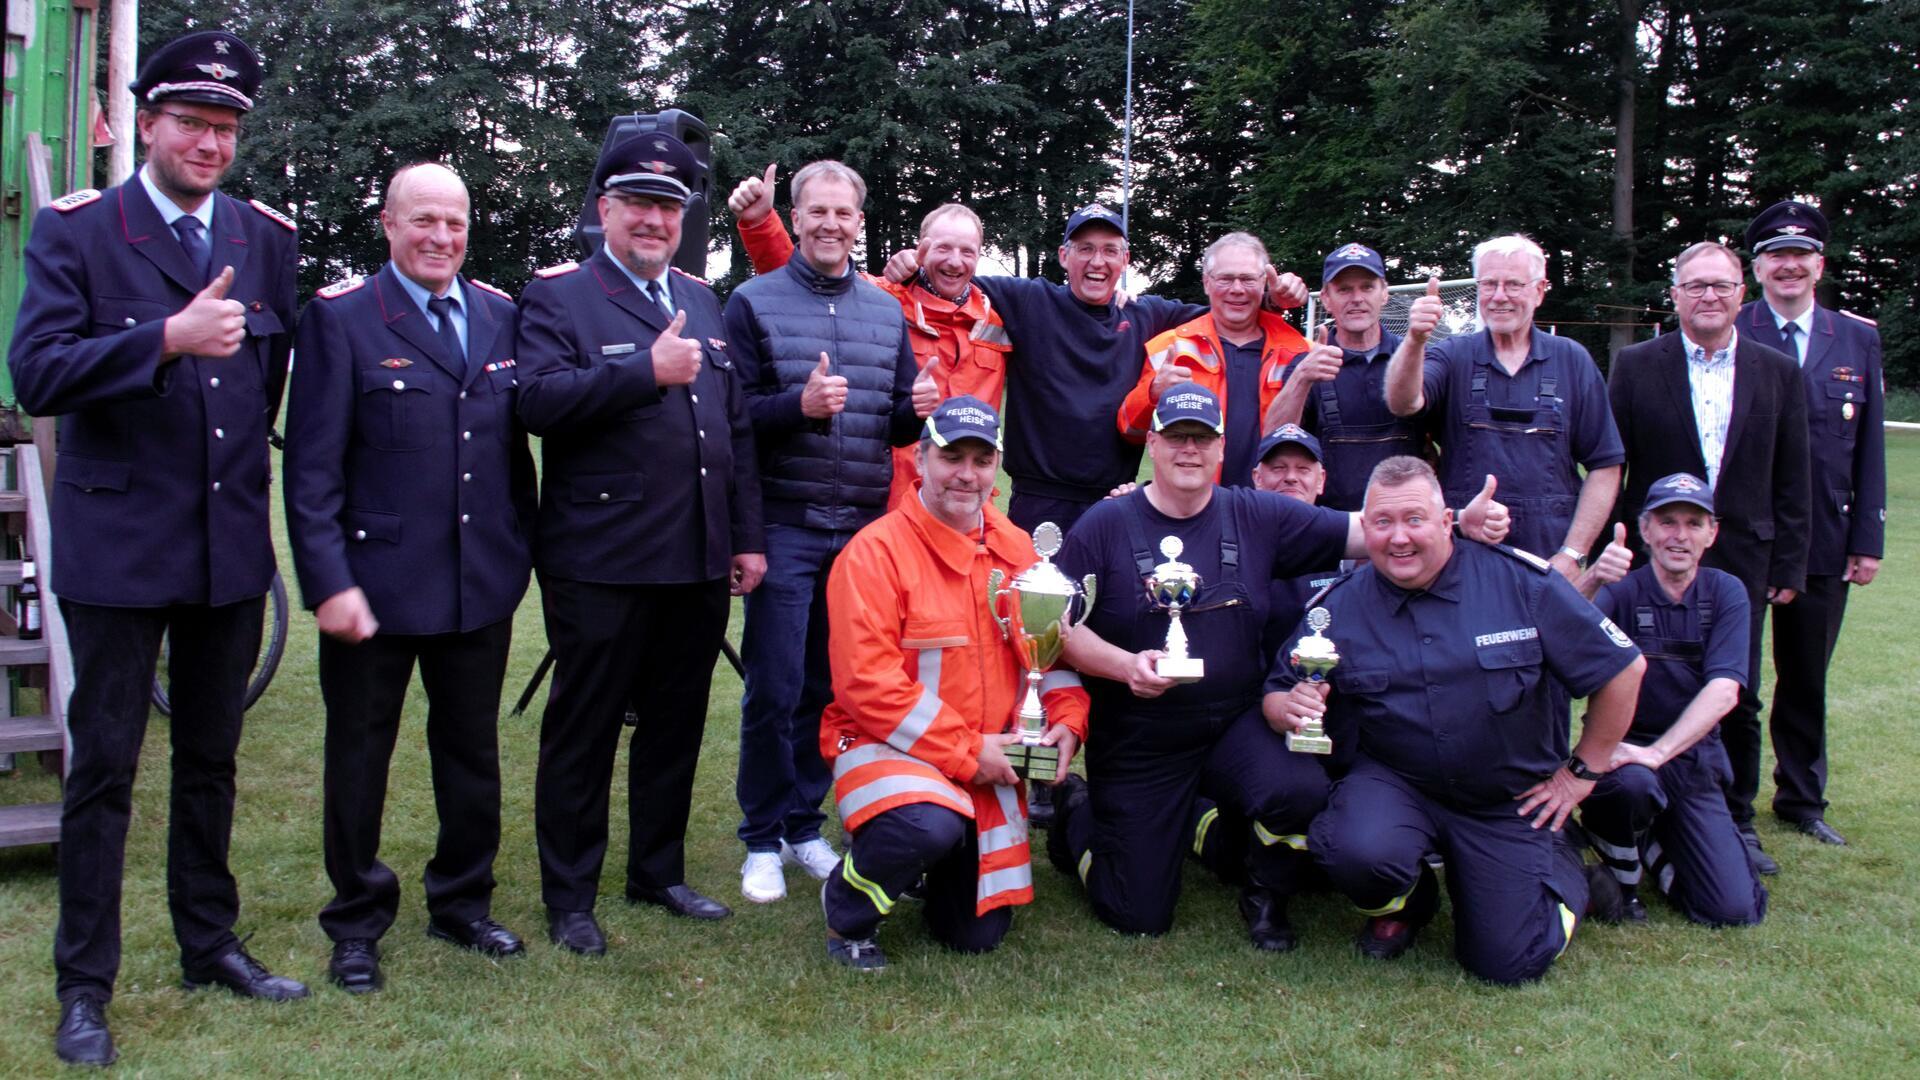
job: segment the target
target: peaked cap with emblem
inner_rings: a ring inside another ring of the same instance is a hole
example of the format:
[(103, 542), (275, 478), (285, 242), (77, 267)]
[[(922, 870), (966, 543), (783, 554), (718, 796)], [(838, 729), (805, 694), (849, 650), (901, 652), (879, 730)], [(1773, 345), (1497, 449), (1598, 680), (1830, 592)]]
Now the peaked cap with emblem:
[(690, 182), (698, 172), (698, 163), (692, 151), (676, 138), (664, 132), (642, 132), (625, 137), (608, 150), (600, 163), (595, 179), (596, 187), (609, 194), (629, 194), (671, 199), (684, 205), (691, 196)]
[(248, 111), (254, 107), (254, 98), (262, 80), (262, 66), (257, 54), (238, 37), (225, 31), (198, 31), (173, 39), (149, 55), (129, 89), (141, 104), (150, 105), (165, 101), (188, 101)]
[(1063, 238), (1063, 245), (1071, 241), (1076, 232), (1090, 224), (1098, 223), (1118, 231), (1124, 240), (1127, 235), (1126, 226), (1122, 215), (1100, 203), (1094, 202), (1077, 210), (1069, 217)]
[(1782, 201), (1769, 207), (1754, 218), (1745, 231), (1744, 238), (1747, 249), (1755, 255), (1772, 250), (1798, 248), (1822, 251), (1829, 232), (1829, 223), (1821, 211), (1807, 204), (1795, 201)]

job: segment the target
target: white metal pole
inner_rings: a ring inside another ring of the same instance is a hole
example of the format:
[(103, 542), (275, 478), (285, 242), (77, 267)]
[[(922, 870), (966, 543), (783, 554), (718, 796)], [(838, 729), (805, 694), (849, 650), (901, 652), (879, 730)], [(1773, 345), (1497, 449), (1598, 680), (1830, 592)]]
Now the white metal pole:
[(109, 153), (108, 178), (110, 185), (118, 185), (128, 180), (134, 170), (135, 145), (139, 139), (134, 118), (135, 103), (128, 87), (137, 74), (138, 32), (138, 0), (112, 0), (110, 10), (108, 73), (106, 93), (108, 122), (116, 140)]

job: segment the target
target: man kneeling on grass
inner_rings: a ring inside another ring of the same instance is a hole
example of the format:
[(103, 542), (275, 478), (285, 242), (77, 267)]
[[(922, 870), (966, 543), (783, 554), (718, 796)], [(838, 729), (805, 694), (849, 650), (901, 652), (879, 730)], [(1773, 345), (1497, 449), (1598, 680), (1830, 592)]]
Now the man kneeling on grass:
[(1637, 894), (1645, 864), (1660, 892), (1690, 920), (1709, 925), (1753, 925), (1763, 920), (1768, 899), (1725, 801), (1732, 773), (1719, 728), (1748, 679), (1748, 597), (1737, 577), (1699, 563), (1718, 535), (1711, 487), (1695, 476), (1679, 472), (1651, 484), (1638, 524), (1651, 561), (1600, 589), (1593, 603), (1635, 641), (1649, 661), (1630, 730), (1611, 753), (1610, 768), (1581, 807), (1581, 818), (1593, 848), (1623, 887), (1623, 918), (1642, 923), (1648, 916)]
[[(826, 880), (822, 894), (829, 958), (857, 970), (880, 970), (887, 960), (873, 937), (902, 894), (925, 877), (925, 915), (934, 938), (963, 953), (995, 949), (1011, 925), (1011, 907), (1032, 901), (1032, 880), (1023, 789), (1005, 751), (1023, 677), (1016, 656), (987, 607), (988, 576), (996, 570), (1008, 580), (1039, 561), (1032, 540), (989, 503), (999, 459), (1000, 425), (993, 407), (971, 396), (945, 400), (930, 416), (915, 453), (921, 481), (917, 493), (851, 539), (830, 574), (826, 596), (834, 702), (822, 713), (821, 754), (833, 769), (839, 815), (853, 837), (847, 854)], [(1056, 670), (1043, 683), (1043, 704), (1052, 722), (1044, 741), (1060, 750), (1055, 780), (1063, 777), (1086, 730), (1088, 698), (1074, 673)]]

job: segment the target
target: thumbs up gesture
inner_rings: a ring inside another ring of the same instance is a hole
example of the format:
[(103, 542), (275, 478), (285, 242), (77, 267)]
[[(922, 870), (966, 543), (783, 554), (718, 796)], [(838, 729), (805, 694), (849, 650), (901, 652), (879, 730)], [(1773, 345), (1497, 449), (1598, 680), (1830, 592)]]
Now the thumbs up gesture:
[(1407, 338), (1423, 344), (1438, 326), (1444, 314), (1444, 305), (1440, 295), (1439, 280), (1438, 276), (1430, 276), (1425, 294), (1414, 299), (1409, 308)]
[(1329, 324), (1324, 323), (1315, 329), (1312, 340), (1314, 345), (1297, 362), (1289, 378), (1305, 379), (1308, 384), (1332, 380), (1338, 375), (1344, 364), (1344, 351), (1339, 347), (1330, 343)]
[(668, 327), (655, 339), (650, 351), (656, 385), (662, 387), (690, 384), (696, 379), (701, 366), (701, 348), (698, 340), (680, 336), (687, 322), (686, 311), (677, 311)]
[(937, 354), (921, 368), (912, 386), (912, 403), (916, 416), (923, 419), (929, 416), (942, 399), (941, 391), (933, 375), (933, 371), (939, 360)]
[(1482, 490), (1461, 511), (1459, 525), (1464, 536), (1483, 543), (1494, 544), (1502, 542), (1510, 531), (1510, 513), (1507, 507), (1494, 498), (1498, 482), (1493, 475), (1487, 474)]
[(183, 308), (165, 321), (163, 332), (163, 352), (167, 359), (188, 354), (209, 357), (228, 357), (237, 352), (246, 334), (243, 303), (226, 298), (234, 277), (232, 266), (227, 266)]
[(762, 176), (749, 176), (741, 181), (728, 197), (728, 208), (735, 216), (739, 225), (751, 225), (765, 218), (773, 210), (776, 187), (777, 163), (770, 163)]
[(1631, 570), (1632, 558), (1631, 550), (1627, 546), (1627, 530), (1624, 523), (1615, 522), (1612, 538), (1599, 557), (1594, 560), (1580, 577), (1575, 580), (1576, 588), (1590, 600), (1596, 595), (1600, 587), (1620, 581)]
[(827, 353), (822, 351), (817, 369), (810, 373), (801, 396), (801, 408), (804, 415), (812, 419), (828, 419), (845, 408), (848, 390), (848, 380), (843, 376), (830, 374), (831, 361)]

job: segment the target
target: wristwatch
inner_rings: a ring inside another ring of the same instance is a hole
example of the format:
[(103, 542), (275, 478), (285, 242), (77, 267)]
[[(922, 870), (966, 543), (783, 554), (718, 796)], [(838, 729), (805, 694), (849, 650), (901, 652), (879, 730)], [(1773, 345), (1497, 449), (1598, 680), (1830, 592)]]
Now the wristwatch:
[(1578, 568), (1583, 570), (1587, 568), (1588, 562), (1586, 554), (1569, 546), (1563, 546), (1558, 553), (1574, 560)]
[(1593, 770), (1576, 754), (1570, 756), (1564, 767), (1577, 779), (1590, 782), (1598, 782), (1606, 773)]

